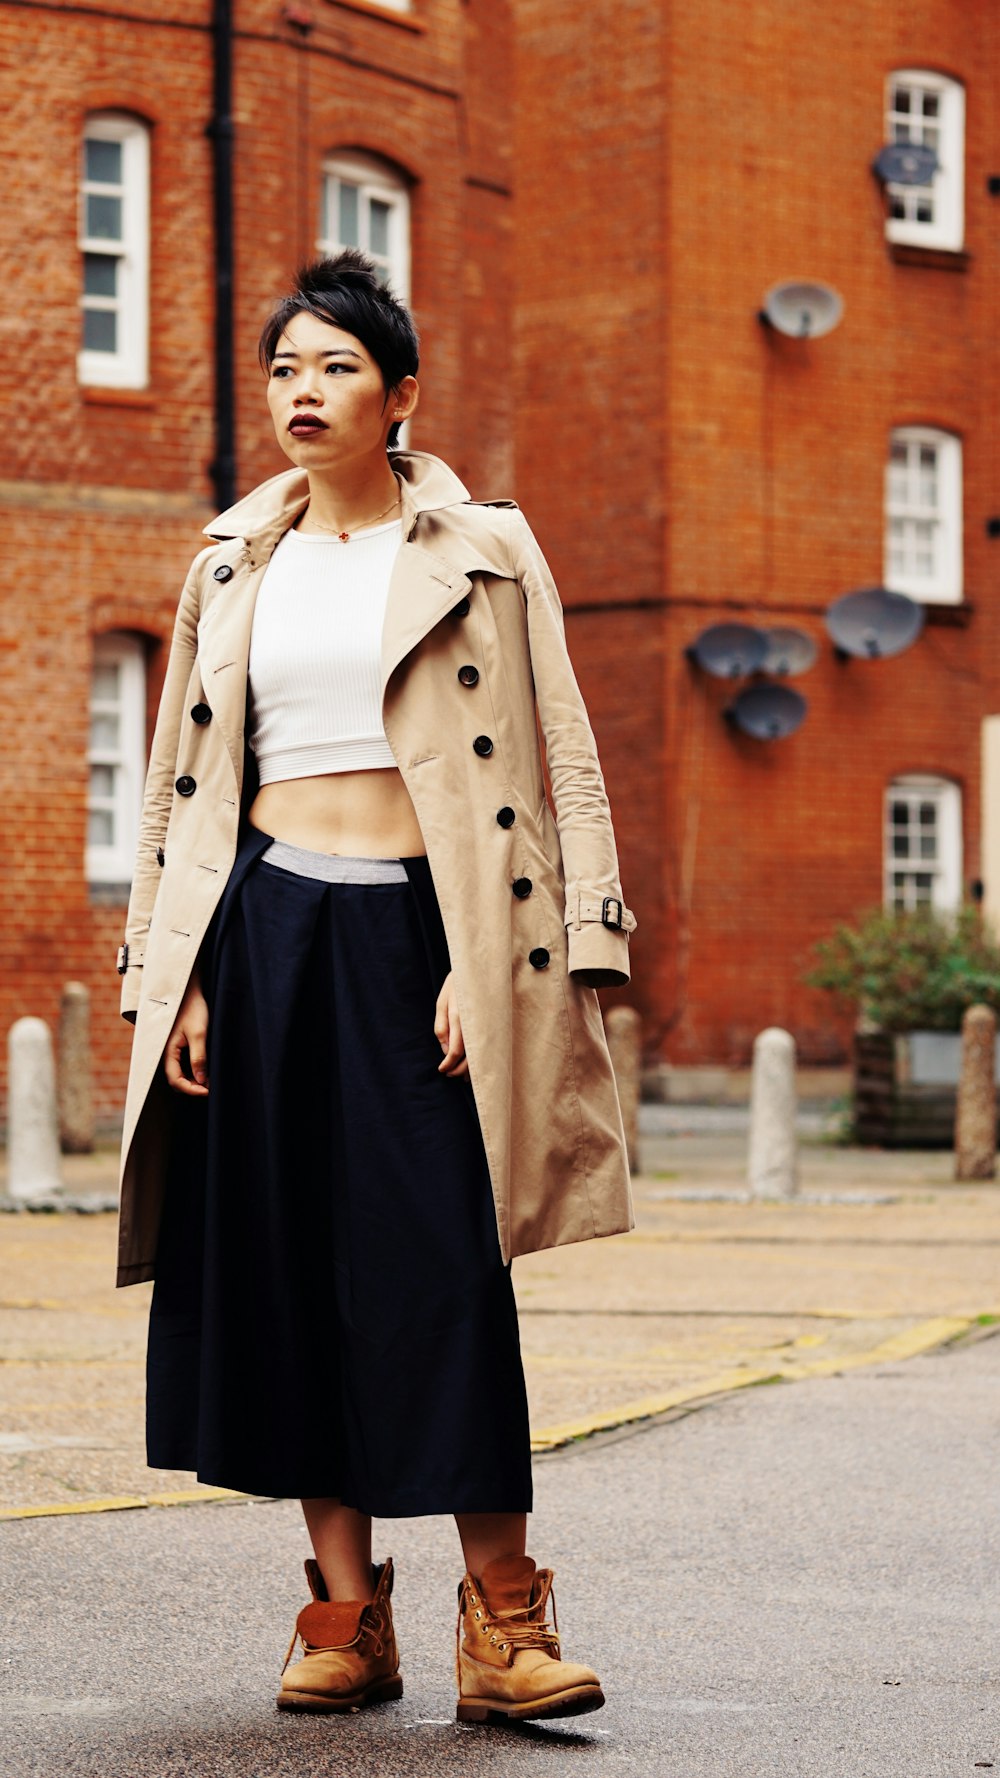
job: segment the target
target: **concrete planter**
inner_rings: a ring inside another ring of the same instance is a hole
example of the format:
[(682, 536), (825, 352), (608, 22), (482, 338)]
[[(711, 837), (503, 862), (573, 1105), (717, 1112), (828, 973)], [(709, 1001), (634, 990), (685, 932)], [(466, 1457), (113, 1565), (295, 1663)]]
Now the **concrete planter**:
[[(926, 1031), (901, 1034), (878, 1030), (855, 1032), (853, 1054), (853, 1123), (857, 1141), (887, 1147), (950, 1148), (953, 1144), (962, 1039), (960, 1033)], [(998, 1082), (1000, 1078), (1000, 1049), (998, 1045)]]

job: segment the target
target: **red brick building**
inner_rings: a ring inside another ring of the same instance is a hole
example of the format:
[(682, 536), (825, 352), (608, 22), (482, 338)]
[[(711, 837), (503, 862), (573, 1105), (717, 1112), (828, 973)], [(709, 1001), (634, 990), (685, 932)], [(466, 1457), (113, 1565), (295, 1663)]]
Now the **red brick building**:
[[(606, 765), (628, 896), (639, 916), (629, 997), (642, 1007), (651, 1062), (746, 1064), (755, 1032), (774, 1022), (792, 1030), (805, 1062), (841, 1060), (850, 1029), (799, 977), (813, 938), (881, 899), (953, 905), (971, 891), (1000, 913), (1000, 846), (991, 826), (1000, 780), (981, 785), (982, 722), (1000, 707), (1000, 492), (996, 417), (1000, 392), (1000, 13), (992, 0), (917, 0), (901, 9), (870, 0), (730, 1), (516, 0), (517, 493), (545, 545), (570, 612), (568, 631)], [(815, 666), (792, 683), (809, 701), (803, 726), (782, 741), (751, 740), (722, 716), (738, 689), (691, 664), (684, 647), (719, 621), (800, 628), (820, 644)], [(837, 660), (822, 615), (840, 594), (882, 584), (921, 600), (927, 623), (918, 642), (891, 660)], [(824, 338), (788, 338), (758, 319), (767, 291), (790, 279), (821, 280), (843, 298), (843, 319)], [(871, 164), (890, 140), (935, 148), (938, 167), (916, 187), (882, 183)]]
[[(114, 957), (122, 932), (140, 780), (180, 584), (218, 502), (215, 353), (215, 216), (213, 149), (226, 125), (216, 94), (217, 28), (228, 7), (206, 0), (0, 1), (5, 199), (0, 225), (7, 292), (0, 328), (0, 376), (10, 398), (1, 447), (0, 486), (7, 542), (0, 628), (3, 728), (0, 776), (9, 843), (0, 886), (0, 1027), (29, 1012), (56, 1021), (61, 984), (78, 978), (92, 987), (97, 1113), (106, 1120), (120, 1115), (131, 1032), (119, 1017)], [(513, 479), (510, 331), (510, 137), (492, 121), (512, 104), (509, 9), (493, 0), (235, 0), (231, 31), (235, 244), (235, 481), (239, 493), (286, 465), (273, 439), (255, 350), (260, 323), (297, 262), (318, 248), (358, 241), (384, 260), (396, 285), (409, 292), (422, 333), (425, 397), (411, 443), (440, 452), (478, 491), (507, 492)]]
[[(0, 770), (10, 838), (0, 886), (0, 1000), (3, 1029), (24, 1012), (55, 1020), (61, 983), (81, 978), (92, 988), (98, 1113), (119, 1115), (130, 1036), (118, 1017), (113, 959), (121, 937), (138, 783), (180, 582), (232, 465), (239, 493), (284, 465), (271, 436), (254, 349), (260, 321), (298, 259), (358, 239), (411, 298), (422, 330), (424, 398), (410, 442), (447, 457), (479, 495), (516, 494), (548, 552), (564, 597), (570, 643), (605, 761), (628, 898), (639, 915), (628, 998), (643, 1010), (650, 1062), (744, 1064), (755, 1032), (773, 1021), (795, 1032), (804, 1061), (840, 1060), (849, 1028), (799, 977), (812, 938), (883, 896), (950, 903), (982, 881), (988, 908), (1000, 909), (1000, 833), (991, 824), (1000, 634), (997, 442), (1000, 15), (991, 0), (777, 4), (777, 0), (510, 0), (233, 0), (231, 136), (218, 95), (219, 42), (229, 0), (0, 0), (5, 194), (0, 233), (8, 283), (0, 340), (9, 407), (0, 477), (8, 540), (0, 630), (4, 733)], [(784, 741), (753, 741), (722, 719), (738, 688), (704, 674), (684, 649), (722, 619), (801, 628), (820, 643), (815, 666), (794, 683), (810, 703), (805, 723)], [(919, 597), (928, 622), (917, 644), (890, 661), (836, 660), (822, 614), (841, 593), (882, 583)], [(233, 439), (220, 435), (216, 374), (217, 167), (227, 140), (234, 148)], [(766, 291), (793, 277), (830, 284), (844, 301), (842, 321), (823, 338), (787, 338), (758, 319)], [(922, 187), (884, 186), (871, 163), (893, 137), (934, 149), (939, 167)]]

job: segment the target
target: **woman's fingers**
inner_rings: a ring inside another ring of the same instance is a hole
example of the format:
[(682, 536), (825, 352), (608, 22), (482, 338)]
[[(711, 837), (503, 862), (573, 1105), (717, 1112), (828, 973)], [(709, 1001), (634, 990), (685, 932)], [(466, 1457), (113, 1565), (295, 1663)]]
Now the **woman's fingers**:
[(193, 1096), (205, 1096), (208, 1092), (207, 1055), (207, 1005), (199, 995), (200, 1004), (183, 1008), (168, 1039), (164, 1055), (164, 1067), (169, 1085), (176, 1091)]
[(447, 1075), (460, 1076), (468, 1073), (468, 1069), (457, 1001), (448, 975), (437, 1000), (434, 1031), (445, 1053), (437, 1071)]

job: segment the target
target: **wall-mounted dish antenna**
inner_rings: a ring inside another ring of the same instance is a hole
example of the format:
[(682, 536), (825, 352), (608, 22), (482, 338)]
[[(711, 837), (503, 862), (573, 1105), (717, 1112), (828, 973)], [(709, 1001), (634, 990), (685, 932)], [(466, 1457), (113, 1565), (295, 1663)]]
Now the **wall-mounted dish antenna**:
[(803, 280), (790, 280), (775, 285), (766, 293), (759, 319), (785, 336), (800, 338), (819, 338), (833, 330), (841, 319), (844, 308), (843, 300), (835, 289), (822, 283)]
[(752, 626), (736, 623), (723, 623), (708, 627), (685, 650), (686, 656), (708, 672), (721, 678), (738, 678), (757, 670), (761, 666), (767, 650), (767, 641), (763, 632)]
[(726, 717), (745, 733), (758, 740), (776, 740), (792, 734), (804, 720), (808, 706), (803, 696), (789, 686), (772, 683), (755, 685), (742, 691), (725, 713)]
[(920, 604), (906, 595), (888, 590), (880, 586), (844, 595), (832, 604), (824, 616), (839, 658), (886, 658), (901, 653), (917, 639), (924, 625), (924, 611)]
[(912, 186), (925, 186), (930, 185), (940, 165), (936, 151), (931, 145), (903, 142), (886, 144), (872, 163), (872, 170), (878, 179), (885, 184)]
[(784, 677), (793, 676), (807, 671), (814, 663), (818, 654), (818, 647), (814, 639), (805, 632), (791, 627), (775, 626), (764, 630), (767, 646), (767, 652), (761, 665), (763, 671)]

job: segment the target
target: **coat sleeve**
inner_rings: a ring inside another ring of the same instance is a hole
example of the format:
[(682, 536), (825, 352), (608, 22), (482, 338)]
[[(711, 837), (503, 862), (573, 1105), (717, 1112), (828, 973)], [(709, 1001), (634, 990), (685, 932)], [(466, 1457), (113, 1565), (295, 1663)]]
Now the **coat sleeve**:
[(199, 553), (188, 574), (177, 611), (146, 777), (134, 872), (126, 919), (125, 941), (117, 956), (122, 982), (120, 1009), (122, 1016), (134, 1024), (141, 995), (141, 975), (152, 914), (161, 876), (158, 852), (164, 845), (174, 792), (174, 777), (185, 694), (197, 651), (200, 566), (212, 549)]
[(573, 978), (591, 987), (622, 985), (630, 980), (628, 936), (637, 923), (623, 899), (611, 813), (592, 729), (567, 648), (561, 603), (549, 567), (521, 511), (513, 509), (509, 512), (513, 567), (526, 602), (529, 647), (538, 714), (544, 740), (565, 875), (565, 923), (568, 933), (568, 971)]

